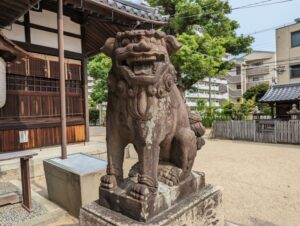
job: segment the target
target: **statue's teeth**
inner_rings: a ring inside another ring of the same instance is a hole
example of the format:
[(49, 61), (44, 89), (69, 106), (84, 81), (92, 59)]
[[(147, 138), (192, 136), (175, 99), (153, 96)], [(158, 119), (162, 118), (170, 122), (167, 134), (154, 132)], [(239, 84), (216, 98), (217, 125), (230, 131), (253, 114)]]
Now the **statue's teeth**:
[(138, 75), (152, 75), (152, 65), (146, 64), (148, 65), (134, 65), (133, 68), (135, 74)]

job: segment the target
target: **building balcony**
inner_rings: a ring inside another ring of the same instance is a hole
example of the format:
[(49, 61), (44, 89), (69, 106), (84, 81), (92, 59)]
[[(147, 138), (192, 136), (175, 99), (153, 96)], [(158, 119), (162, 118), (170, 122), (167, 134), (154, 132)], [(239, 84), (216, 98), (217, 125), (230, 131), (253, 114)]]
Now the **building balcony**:
[(227, 87), (228, 86), (223, 84), (219, 86), (219, 91), (221, 94), (226, 93), (228, 92)]
[(210, 89), (209, 87), (209, 85), (201, 84), (197, 84), (196, 87), (198, 90), (209, 90), (209, 89), (213, 90), (214, 91), (218, 91), (219, 89), (219, 87), (214, 85), (211, 85)]
[[(186, 96), (186, 98), (193, 99), (209, 99), (209, 94), (207, 93), (188, 93), (184, 96)], [(221, 94), (215, 94), (213, 93), (210, 95), (211, 99), (228, 99), (228, 95), (227, 93)]]
[[(219, 84), (227, 84), (227, 83), (226, 79), (222, 79), (224, 78), (222, 77), (218, 78), (211, 78), (210, 82), (212, 83)], [(202, 80), (205, 82), (209, 82), (209, 78), (207, 77), (206, 77)]]
[(241, 83), (241, 76), (229, 76), (231, 75), (227, 76), (227, 79), (228, 83), (232, 83), (230, 84), (235, 83)]
[(251, 88), (252, 87), (262, 84), (266, 84), (270, 85), (271, 84), (269, 80), (261, 80), (259, 81), (248, 81), (246, 85), (247, 90)]
[(254, 67), (246, 69), (246, 76), (250, 76), (257, 75), (267, 74), (270, 73), (270, 69), (269, 66), (257, 66), (259, 67)]
[(241, 97), (242, 93), (241, 94), (241, 90), (235, 90), (229, 89), (229, 97), (232, 97), (230, 98), (235, 97)]

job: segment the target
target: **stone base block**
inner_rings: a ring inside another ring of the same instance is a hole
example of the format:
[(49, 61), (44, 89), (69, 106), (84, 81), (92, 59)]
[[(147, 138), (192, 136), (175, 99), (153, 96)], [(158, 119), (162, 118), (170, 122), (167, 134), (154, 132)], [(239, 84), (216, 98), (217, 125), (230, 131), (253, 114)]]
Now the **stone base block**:
[(145, 226), (164, 226), (168, 225), (177, 226), (224, 226), (224, 218), (222, 204), (222, 189), (216, 186), (208, 185), (206, 187), (182, 200), (174, 205), (172, 207), (156, 216), (145, 223), (134, 220), (119, 213), (99, 205), (97, 201), (85, 206), (80, 209), (80, 225), (83, 226)]
[(44, 161), (44, 167), (49, 199), (67, 210), (72, 216), (79, 217), (79, 212), (81, 207), (98, 199), (98, 194), (99, 178), (106, 173), (106, 161), (98, 159), (87, 154), (79, 153), (77, 154), (69, 155), (67, 159), (53, 158)]
[(123, 189), (118, 188), (112, 190), (108, 190), (101, 187), (99, 189), (99, 204), (105, 207), (121, 213), (133, 219), (140, 221), (147, 221), (166, 210), (170, 208), (177, 203), (183, 199), (194, 193), (198, 192), (205, 187), (205, 177), (204, 173), (198, 172), (192, 172), (190, 176), (176, 186), (169, 186), (163, 183), (159, 182), (158, 190), (156, 195), (149, 197), (147, 201), (142, 201), (132, 198), (129, 194), (133, 185), (137, 182), (137, 178), (129, 178), (125, 180)]

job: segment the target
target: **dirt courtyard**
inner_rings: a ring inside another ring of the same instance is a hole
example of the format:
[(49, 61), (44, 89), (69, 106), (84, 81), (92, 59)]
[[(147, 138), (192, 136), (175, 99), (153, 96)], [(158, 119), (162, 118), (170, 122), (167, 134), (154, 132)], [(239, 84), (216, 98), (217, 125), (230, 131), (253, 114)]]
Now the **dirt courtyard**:
[(206, 140), (207, 142), (203, 149), (199, 151), (195, 162), (194, 169), (205, 172), (207, 183), (219, 185), (224, 188), (223, 199), (226, 220), (242, 225), (283, 226), (300, 226), (300, 146), (292, 145), (268, 144), (245, 142), (240, 142), (228, 140)]
[[(224, 188), (223, 195), (223, 202), (226, 220), (239, 225), (250, 226), (300, 226), (300, 146), (292, 145), (270, 144), (225, 140), (218, 140), (206, 139), (206, 145), (198, 153), (194, 166), (194, 170), (205, 172), (207, 183), (218, 185)], [(67, 216), (50, 225), (78, 225), (78, 220)], [(125, 159), (124, 169), (126, 174), (131, 166), (137, 161), (135, 154), (130, 150), (130, 158)], [(105, 133), (103, 128), (92, 132), (94, 135), (91, 140), (100, 142), (104, 142)], [(45, 183), (43, 179), (40, 183), (45, 187)]]

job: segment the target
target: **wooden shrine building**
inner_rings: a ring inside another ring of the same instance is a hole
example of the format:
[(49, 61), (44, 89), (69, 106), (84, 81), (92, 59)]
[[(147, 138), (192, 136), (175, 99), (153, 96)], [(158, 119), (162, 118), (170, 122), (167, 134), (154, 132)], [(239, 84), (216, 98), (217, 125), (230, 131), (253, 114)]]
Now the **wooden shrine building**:
[(290, 84), (283, 84), (275, 85), (271, 86), (264, 96), (258, 101), (262, 103), (267, 103), (271, 106), (272, 112), (272, 118), (275, 119), (279, 119), (288, 120), (292, 117), (287, 113), (292, 109), (293, 104), (299, 109), (300, 105), (300, 83), (292, 83)]
[[(59, 34), (58, 17), (58, 0), (0, 0), (0, 29), (2, 33), (0, 37), (0, 46), (9, 43), (18, 52), (24, 53), (26, 57), (17, 61), (5, 60), (6, 72), (6, 104), (0, 108), (0, 152), (12, 151), (43, 147), (61, 144), (61, 115), (60, 62), (59, 53), (60, 47), (58, 38)], [(63, 20), (64, 60), (65, 87), (66, 99), (66, 131), (68, 143), (84, 142), (89, 140), (88, 114), (87, 75), (87, 60), (99, 52), (106, 39), (111, 36), (115, 36), (117, 32), (126, 30), (159, 28), (166, 23), (167, 19), (159, 14), (158, 10), (147, 6), (134, 4), (123, 0), (63, 0)], [(4, 51), (0, 50), (0, 58), (2, 60)]]

